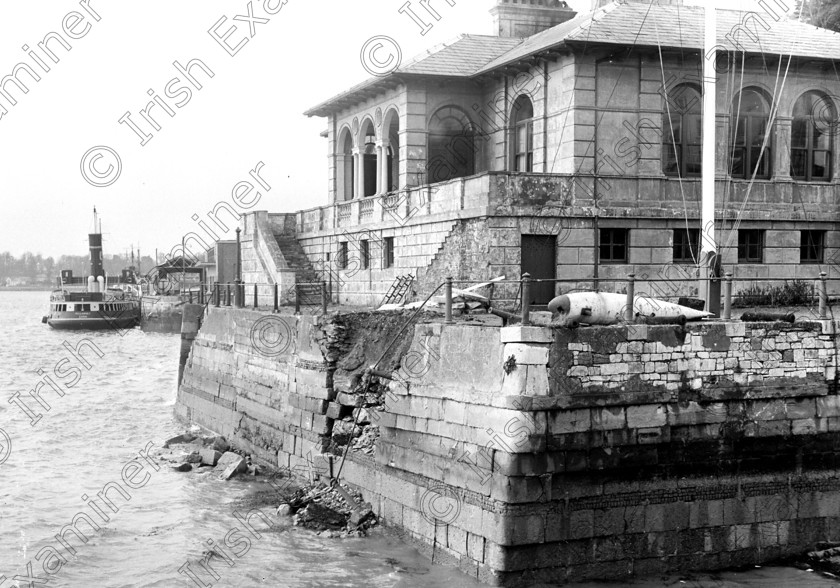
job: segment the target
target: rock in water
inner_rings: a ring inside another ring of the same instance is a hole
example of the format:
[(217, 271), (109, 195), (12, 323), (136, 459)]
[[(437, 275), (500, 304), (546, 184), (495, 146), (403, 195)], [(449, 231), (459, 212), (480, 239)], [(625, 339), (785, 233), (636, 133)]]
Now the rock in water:
[(235, 476), (236, 474), (245, 472), (249, 469), (245, 458), (233, 452), (226, 452), (219, 459), (215, 467), (214, 471), (219, 473), (221, 479), (228, 480)]
[(185, 460), (187, 463), (194, 464), (198, 464), (202, 462), (201, 454), (197, 451), (194, 451), (188, 455)]
[(192, 470), (192, 465), (188, 463), (183, 463), (172, 467), (173, 470), (179, 472), (188, 472)]
[(169, 439), (163, 444), (163, 448), (168, 448), (172, 445), (186, 444), (191, 442), (197, 438), (191, 433), (188, 432)]
[(288, 504), (282, 504), (277, 507), (276, 512), (277, 516), (284, 517), (291, 515), (291, 506)]
[(218, 451), (211, 448), (205, 448), (200, 451), (201, 463), (204, 465), (216, 466), (222, 454)]

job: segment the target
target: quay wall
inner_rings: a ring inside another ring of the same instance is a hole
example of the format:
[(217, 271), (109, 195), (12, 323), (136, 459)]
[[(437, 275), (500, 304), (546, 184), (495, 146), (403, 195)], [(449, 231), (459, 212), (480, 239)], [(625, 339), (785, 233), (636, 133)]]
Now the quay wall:
[[(803, 551), (820, 541), (840, 541), (840, 398), (837, 394), (836, 322), (786, 324), (723, 322), (678, 326), (627, 325), (576, 329), (421, 323), (396, 338), (406, 315), (363, 313), (325, 317), (268, 315), (245, 310), (211, 308), (193, 346), (178, 395), (177, 414), (206, 426), (274, 465), (334, 476), (339, 457), (328, 451), (358, 401), (361, 371), (385, 353), (380, 369), (394, 373), (377, 408), (366, 409), (379, 434), (372, 452), (350, 451), (341, 478), (359, 489), (385, 523), (395, 528), (435, 562), (450, 564), (491, 585), (522, 586), (759, 564)], [(261, 321), (271, 320), (288, 339), (268, 349), (253, 337)]]

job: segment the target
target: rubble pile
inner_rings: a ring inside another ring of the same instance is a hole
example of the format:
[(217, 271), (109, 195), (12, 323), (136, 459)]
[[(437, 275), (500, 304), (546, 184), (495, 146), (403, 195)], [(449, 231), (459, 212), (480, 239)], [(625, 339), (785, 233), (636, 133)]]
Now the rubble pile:
[(377, 520), (371, 509), (371, 505), (363, 502), (361, 495), (345, 486), (333, 487), (321, 484), (302, 488), (295, 492), (288, 503), (283, 503), (277, 507), (277, 514), (281, 516), (291, 516), (294, 525), (303, 527), (331, 537), (365, 536), (370, 528), (377, 525)]
[(220, 479), (229, 480), (237, 475), (248, 474), (255, 477), (258, 473), (257, 467), (251, 463), (251, 457), (234, 451), (224, 437), (216, 436), (204, 436), (188, 431), (166, 441), (162, 447), (169, 453), (161, 452), (159, 459), (173, 464), (172, 469), (178, 472), (198, 471), (202, 468), (211, 468), (207, 471), (215, 473)]

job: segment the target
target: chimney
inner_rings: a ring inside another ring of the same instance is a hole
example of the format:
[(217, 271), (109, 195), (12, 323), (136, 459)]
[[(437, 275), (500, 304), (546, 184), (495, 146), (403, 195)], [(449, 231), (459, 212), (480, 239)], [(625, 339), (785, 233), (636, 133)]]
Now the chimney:
[(576, 14), (565, 1), (559, 0), (497, 0), (496, 6), (490, 11), (494, 21), (494, 26), (499, 37), (527, 37), (572, 19)]

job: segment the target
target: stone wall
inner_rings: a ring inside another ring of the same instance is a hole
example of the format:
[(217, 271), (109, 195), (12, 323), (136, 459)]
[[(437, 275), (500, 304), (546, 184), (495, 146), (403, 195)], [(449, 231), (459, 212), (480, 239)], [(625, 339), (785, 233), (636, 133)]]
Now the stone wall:
[[(836, 391), (835, 323), (704, 323), (683, 327), (634, 325), (564, 329), (422, 323), (388, 349), (407, 316), (376, 313), (292, 317), (229, 309), (211, 309), (190, 355), (176, 411), (226, 436), (264, 460), (293, 469), (310, 466), (324, 476), (335, 471), (336, 451), (323, 453), (357, 402), (361, 372), (385, 352), (380, 368), (394, 378), (367, 412), (380, 433), (372, 455), (351, 450), (341, 477), (361, 490), (379, 516), (437, 562), (451, 564), (489, 584), (509, 586), (598, 579), (757, 564), (807, 549), (817, 541), (840, 540), (840, 401)], [(251, 336), (266, 319), (287, 335), (288, 346), (269, 358)]]

